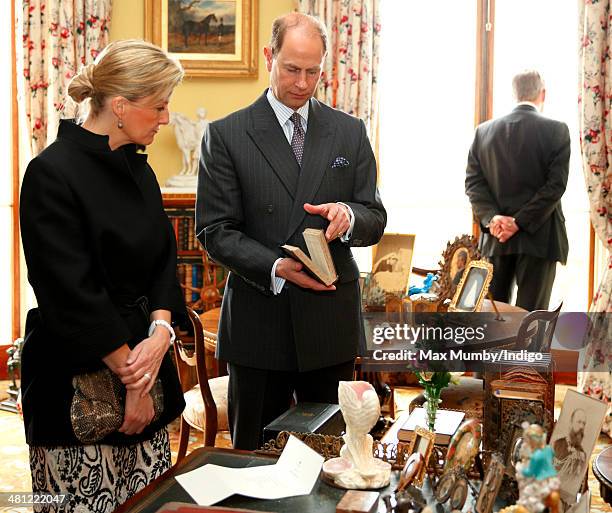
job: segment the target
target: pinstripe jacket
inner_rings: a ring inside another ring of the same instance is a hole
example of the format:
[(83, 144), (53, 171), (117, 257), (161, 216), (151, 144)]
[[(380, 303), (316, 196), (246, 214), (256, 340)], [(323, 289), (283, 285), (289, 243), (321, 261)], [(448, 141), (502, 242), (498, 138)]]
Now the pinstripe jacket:
[[(387, 217), (376, 187), (376, 162), (362, 121), (311, 99), (303, 160), (301, 170), (264, 93), (254, 104), (209, 125), (202, 142), (196, 214), (197, 236), (212, 258), (231, 270), (225, 291), (219, 329), (218, 358), (250, 367), (280, 370), (311, 370), (347, 361), (354, 357), (364, 340), (358, 281), (359, 272), (349, 246), (367, 246), (377, 243), (384, 231)], [(305, 227), (326, 228), (327, 220), (307, 214), (303, 208), (304, 203), (319, 204), (342, 201), (353, 209), (355, 224), (349, 244), (335, 240), (329, 245), (340, 278), (335, 292), (315, 292), (287, 283), (283, 291), (275, 296), (270, 293), (270, 273), (275, 260), (283, 255), (280, 246), (287, 243), (306, 249), (302, 234)]]

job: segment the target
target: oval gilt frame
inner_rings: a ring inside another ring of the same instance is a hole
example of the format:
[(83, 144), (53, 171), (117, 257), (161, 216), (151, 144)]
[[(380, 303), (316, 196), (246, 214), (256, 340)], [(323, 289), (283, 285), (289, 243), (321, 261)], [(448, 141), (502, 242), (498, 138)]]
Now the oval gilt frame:
[(470, 235), (465, 234), (455, 238), (453, 242), (448, 242), (446, 248), (442, 254), (442, 258), (438, 265), (441, 267), (438, 273), (438, 286), (439, 288), (437, 293), (442, 303), (445, 299), (452, 299), (456, 291), (457, 285), (453, 284), (453, 278), (451, 270), (454, 254), (460, 249), (465, 249), (468, 253), (468, 259), (466, 266), (473, 260), (479, 260), (481, 257), (478, 247), (478, 243), (476, 238)]

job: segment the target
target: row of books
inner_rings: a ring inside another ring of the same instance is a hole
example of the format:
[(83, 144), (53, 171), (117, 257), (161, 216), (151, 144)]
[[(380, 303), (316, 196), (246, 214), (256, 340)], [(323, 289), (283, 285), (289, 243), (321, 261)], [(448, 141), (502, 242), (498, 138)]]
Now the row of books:
[(195, 221), (193, 217), (181, 216), (171, 216), (170, 220), (174, 229), (177, 242), (177, 247), (178, 251), (192, 251), (201, 250), (201, 247), (195, 235)]
[[(203, 282), (203, 264), (199, 263), (179, 263), (177, 266), (178, 279), (180, 284), (187, 285), (196, 289), (201, 289)], [(200, 293), (196, 290), (191, 290), (187, 287), (183, 287), (186, 303), (190, 305), (198, 300)]]

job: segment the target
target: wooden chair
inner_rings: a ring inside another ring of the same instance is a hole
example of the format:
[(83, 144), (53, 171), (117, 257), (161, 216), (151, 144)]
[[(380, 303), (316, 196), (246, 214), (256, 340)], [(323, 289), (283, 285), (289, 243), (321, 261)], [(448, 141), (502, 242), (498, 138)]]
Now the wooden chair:
[(192, 309), (206, 311), (220, 306), (222, 301), (222, 291), (227, 283), (228, 272), (225, 268), (209, 258), (208, 253), (202, 249), (202, 287), (195, 287), (185, 284), (181, 284), (182, 288), (193, 293), (194, 292), (198, 294), (198, 299), (190, 305)]
[[(561, 302), (557, 308), (551, 311), (543, 310), (536, 310), (531, 312), (523, 319), (518, 332), (515, 344), (514, 349), (518, 350), (527, 349), (534, 351), (547, 353), (550, 352), (553, 336), (560, 311), (563, 303)], [(532, 329), (533, 323), (538, 323), (534, 332)]]
[[(175, 359), (186, 404), (185, 410), (181, 416), (178, 457), (177, 461), (181, 460), (186, 454), (189, 438), (189, 434), (192, 427), (204, 433), (204, 446), (214, 446), (217, 432), (229, 430), (227, 411), (228, 376), (216, 377), (209, 379), (207, 367), (203, 328), (198, 314), (192, 308), (186, 308), (193, 327), (194, 335), (194, 348), (193, 355), (189, 356), (184, 346), (188, 345), (178, 338), (174, 342)], [(194, 367), (196, 379), (192, 376)]]

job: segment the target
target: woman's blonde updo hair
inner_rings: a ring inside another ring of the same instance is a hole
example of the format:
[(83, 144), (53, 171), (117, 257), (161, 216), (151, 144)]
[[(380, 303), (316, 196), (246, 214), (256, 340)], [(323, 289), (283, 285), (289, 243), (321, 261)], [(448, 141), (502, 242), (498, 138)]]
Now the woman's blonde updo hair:
[(94, 63), (83, 67), (78, 74), (74, 76), (68, 87), (68, 94), (75, 102), (80, 103), (88, 99), (90, 100), (90, 111), (93, 116), (97, 115), (104, 107), (106, 99), (110, 97), (122, 96), (128, 100), (133, 101), (152, 95), (162, 96), (168, 93), (181, 82), (184, 72), (180, 63), (170, 58), (164, 50), (148, 42), (133, 39), (117, 41), (109, 44), (97, 57)]

